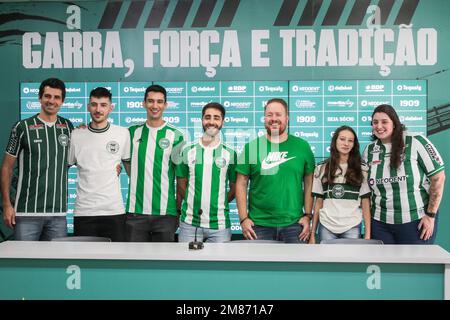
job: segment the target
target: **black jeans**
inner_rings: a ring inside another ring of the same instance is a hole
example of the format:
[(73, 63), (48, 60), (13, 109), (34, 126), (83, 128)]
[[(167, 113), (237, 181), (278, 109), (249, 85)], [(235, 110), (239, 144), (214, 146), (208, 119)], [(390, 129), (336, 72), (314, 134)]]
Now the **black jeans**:
[(157, 216), (159, 215), (136, 214), (128, 213), (126, 220), (126, 241), (133, 242), (175, 242), (175, 233), (178, 227), (178, 217), (169, 215), (165, 215)]
[(74, 217), (74, 236), (92, 236), (105, 237), (109, 238), (114, 242), (125, 242), (125, 224), (126, 214), (118, 214), (120, 215), (96, 216), (88, 216)]

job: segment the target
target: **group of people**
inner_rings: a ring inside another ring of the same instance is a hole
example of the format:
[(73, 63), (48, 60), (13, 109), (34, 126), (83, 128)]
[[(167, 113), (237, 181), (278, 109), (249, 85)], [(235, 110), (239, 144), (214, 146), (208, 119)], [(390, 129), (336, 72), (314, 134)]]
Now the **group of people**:
[[(102, 86), (91, 91), (87, 107), (92, 121), (84, 128), (74, 128), (71, 122), (58, 115), (66, 93), (65, 85), (60, 79), (50, 78), (42, 82), (39, 89), (40, 112), (34, 116), (18, 122), (13, 126), (1, 169), (1, 184), (4, 223), (14, 229), (15, 240), (47, 240), (66, 236), (67, 188), (68, 166), (76, 165), (78, 169), (77, 196), (74, 211), (74, 235), (108, 237), (113, 241), (154, 242), (173, 242), (178, 228), (178, 241), (225, 242), (231, 240), (231, 224), (229, 214), (229, 203), (236, 198), (242, 234), (248, 240), (276, 240), (288, 243), (317, 243), (321, 240), (341, 238), (360, 238), (363, 230), (364, 239), (380, 239), (386, 244), (432, 244), (436, 235), (439, 204), (442, 198), (445, 177), (443, 160), (432, 143), (422, 135), (408, 135), (392, 105), (379, 105), (372, 113), (373, 142), (367, 146), (361, 156), (357, 135), (350, 126), (340, 126), (331, 139), (330, 157), (316, 166), (314, 156), (307, 141), (287, 133), (289, 117), (287, 102), (277, 98), (269, 100), (264, 107), (264, 119), (266, 134), (246, 144), (240, 155), (222, 141), (220, 132), (224, 124), (226, 110), (220, 103), (210, 102), (203, 107), (201, 121), (204, 134), (197, 140), (188, 145), (181, 131), (162, 118), (167, 105), (167, 95), (164, 86), (152, 85), (146, 89), (143, 102), (147, 115), (146, 122), (126, 129), (109, 123), (107, 118), (112, 111), (111, 92)], [(128, 197), (125, 208), (121, 196), (119, 175), (123, 165), (129, 177)], [(17, 189), (14, 202), (10, 197), (11, 177), (17, 159), (19, 168)]]

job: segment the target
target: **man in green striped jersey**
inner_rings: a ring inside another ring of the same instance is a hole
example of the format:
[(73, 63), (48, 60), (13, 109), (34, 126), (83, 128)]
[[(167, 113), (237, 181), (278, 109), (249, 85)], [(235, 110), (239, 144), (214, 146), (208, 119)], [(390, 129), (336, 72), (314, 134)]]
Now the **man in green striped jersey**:
[[(13, 126), (2, 165), (1, 182), (5, 225), (14, 228), (14, 236), (16, 240), (24, 240), (29, 241), (46, 240), (67, 235), (66, 215), (67, 207), (67, 159), (71, 133), (73, 126), (70, 121), (57, 115), (64, 101), (66, 92), (65, 84), (61, 80), (54, 78), (43, 80), (39, 88), (39, 100), (41, 104), (41, 112), (32, 117), (18, 122)], [(13, 208), (9, 195), (12, 170), (18, 157), (19, 176), (15, 203)]]
[(151, 85), (146, 90), (144, 97), (143, 105), (147, 112), (147, 121), (143, 124), (130, 127), (131, 141), (131, 162), (125, 166), (130, 176), (129, 190), (126, 208), (127, 213), (126, 224), (126, 235), (128, 241), (137, 242), (173, 242), (175, 238), (175, 233), (178, 226), (178, 209), (182, 199), (177, 202), (175, 196), (175, 170), (184, 140), (182, 132), (170, 124), (163, 120), (163, 113), (167, 106), (167, 94), (164, 87), (157, 85)]
[(183, 149), (181, 162), (177, 167), (177, 183), (180, 189), (180, 194), (184, 199), (181, 211), (180, 223), (179, 242), (189, 242), (198, 240), (208, 242), (223, 242), (231, 240), (231, 224), (229, 216), (229, 203), (234, 199), (236, 178), (235, 167), (237, 159), (235, 151), (220, 141), (220, 131), (223, 126), (225, 113), (224, 107), (218, 103), (212, 102), (205, 105), (202, 110), (202, 125), (204, 133), (197, 143), (191, 144)]
[[(264, 109), (264, 116), (267, 135), (259, 137), (245, 145), (244, 150), (240, 156), (237, 167), (236, 198), (242, 231), (245, 238), (249, 239), (274, 240), (282, 241), (286, 243), (303, 243), (308, 239), (313, 201), (311, 193), (315, 160), (308, 142), (302, 139), (288, 134), (286, 130), (289, 117), (287, 103), (282, 99), (275, 98), (268, 101)], [(250, 180), (248, 203), (247, 207), (247, 185)]]

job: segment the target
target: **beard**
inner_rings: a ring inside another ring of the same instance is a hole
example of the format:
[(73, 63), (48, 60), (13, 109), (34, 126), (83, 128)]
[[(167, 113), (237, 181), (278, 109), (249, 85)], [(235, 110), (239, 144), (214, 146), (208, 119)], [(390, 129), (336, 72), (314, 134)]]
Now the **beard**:
[(212, 138), (218, 135), (222, 127), (212, 126), (207, 127), (203, 126), (204, 133), (208, 136)]
[[(284, 125), (282, 125), (280, 121), (270, 121), (269, 123), (265, 125), (265, 127), (269, 136), (279, 136), (283, 134), (286, 130), (286, 126)], [(271, 127), (273, 123), (277, 123), (278, 125), (278, 129), (272, 129)]]

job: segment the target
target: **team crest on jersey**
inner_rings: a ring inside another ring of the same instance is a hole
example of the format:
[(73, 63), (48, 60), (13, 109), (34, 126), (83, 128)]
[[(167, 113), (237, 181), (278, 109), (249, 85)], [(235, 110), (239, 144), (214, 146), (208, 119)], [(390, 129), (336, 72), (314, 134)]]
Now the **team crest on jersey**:
[(381, 151), (381, 149), (379, 145), (374, 145), (374, 147), (372, 151), (370, 152), (371, 154), (380, 153)]
[(68, 145), (69, 141), (69, 139), (67, 135), (65, 134), (60, 134), (58, 137), (58, 141), (62, 146), (66, 147)]
[(160, 148), (165, 149), (166, 149), (170, 146), (170, 142), (169, 139), (165, 138), (161, 138), (163, 139), (160, 139), (158, 143)]
[(333, 198), (339, 199), (343, 197), (345, 193), (345, 190), (343, 186), (341, 185), (334, 185), (332, 189), (332, 192)]
[(119, 143), (115, 141), (111, 141), (107, 143), (106, 147), (107, 151), (113, 154), (115, 154), (119, 151), (120, 147)]
[(218, 158), (216, 158), (215, 161), (216, 166), (220, 168), (224, 168), (226, 165), (226, 159), (222, 157)]

